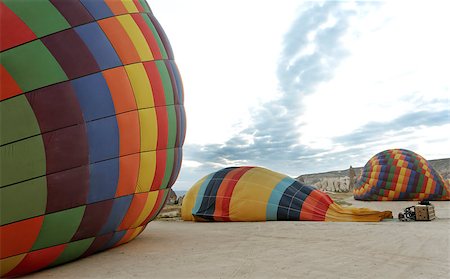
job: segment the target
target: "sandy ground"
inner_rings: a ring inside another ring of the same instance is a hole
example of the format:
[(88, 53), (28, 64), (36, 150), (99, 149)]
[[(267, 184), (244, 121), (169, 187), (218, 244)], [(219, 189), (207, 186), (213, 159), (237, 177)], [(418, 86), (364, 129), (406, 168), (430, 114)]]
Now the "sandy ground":
[[(359, 278), (450, 278), (450, 202), (434, 202), (438, 219), (430, 222), (400, 222), (393, 220), (377, 223), (277, 222), (233, 223), (197, 223), (178, 221), (153, 221), (137, 239), (125, 245), (64, 265), (30, 275), (29, 278)], [(349, 199), (347, 200), (355, 206), (393, 211), (395, 217), (402, 208), (416, 203), (412, 202), (359, 202)]]

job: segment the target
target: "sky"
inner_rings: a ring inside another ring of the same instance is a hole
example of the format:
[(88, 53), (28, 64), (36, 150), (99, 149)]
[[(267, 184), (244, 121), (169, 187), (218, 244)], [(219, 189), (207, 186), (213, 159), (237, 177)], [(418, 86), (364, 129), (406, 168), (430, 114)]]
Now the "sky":
[(223, 167), (248, 165), (260, 166), (295, 177), (304, 174), (331, 171), (363, 166), (373, 155), (386, 149), (401, 148), (412, 150), (429, 160), (450, 157), (450, 36), (449, 2), (434, 0), (361, 1), (221, 0), (152, 0), (148, 3), (170, 40), (183, 81), (187, 119), (187, 132), (183, 150), (183, 165), (177, 181), (172, 188), (176, 190), (187, 190), (202, 177)]

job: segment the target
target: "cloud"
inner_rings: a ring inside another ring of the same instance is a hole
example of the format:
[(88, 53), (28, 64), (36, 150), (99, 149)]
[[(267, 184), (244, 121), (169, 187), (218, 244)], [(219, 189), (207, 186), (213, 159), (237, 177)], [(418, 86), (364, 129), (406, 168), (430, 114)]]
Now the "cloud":
[(359, 128), (350, 134), (334, 138), (333, 141), (337, 142), (343, 145), (351, 146), (357, 144), (363, 144), (376, 141), (390, 137), (394, 134), (396, 135), (407, 134), (413, 130), (422, 127), (426, 127), (441, 126), (450, 123), (450, 110), (443, 110), (439, 111), (419, 111), (405, 114), (391, 121), (385, 122), (370, 122)]
[[(354, 11), (342, 9), (341, 3), (336, 2), (328, 2), (324, 4), (314, 4), (307, 10), (294, 22), (291, 29), (285, 36), (285, 46), (280, 61), (277, 73), (281, 89), (284, 93), (281, 103), (290, 109), (302, 95), (311, 93), (316, 85), (331, 78), (334, 70), (339, 63), (348, 53), (339, 40), (349, 27), (349, 20), (351, 16), (355, 15)], [(309, 46), (311, 52), (301, 55), (302, 51), (306, 50)]]
[(355, 14), (353, 10), (344, 8), (339, 2), (327, 2), (323, 3), (309, 3), (293, 24), (284, 39), (284, 46), (277, 71), (281, 94), (278, 99), (264, 104), (252, 112), (252, 122), (249, 126), (229, 138), (224, 144), (208, 144), (204, 145), (186, 144), (184, 158), (191, 161), (202, 162), (201, 166), (182, 170), (178, 184), (188, 180), (187, 176), (195, 176), (200, 177), (220, 167), (240, 164), (259, 165), (286, 172), (290, 171), (294, 173), (299, 172), (299, 164), (293, 165), (292, 162), (297, 162), (302, 157), (316, 154), (326, 150), (312, 149), (307, 146), (299, 144), (298, 140), (299, 136), (297, 119), (302, 105), (301, 101), (304, 96), (312, 93), (316, 85), (331, 78), (336, 67), (348, 54), (339, 40), (349, 27), (349, 19)]
[[(240, 165), (256, 165), (266, 167), (293, 176), (308, 173), (348, 168), (350, 164), (354, 166), (361, 166), (375, 154), (387, 148), (405, 148), (420, 152), (422, 147), (436, 140), (443, 143), (446, 135), (433, 135), (432, 133), (450, 125), (450, 112), (445, 105), (449, 100), (414, 93), (415, 86), (401, 87), (405, 92), (392, 89), (389, 94), (398, 93), (398, 105), (390, 99), (389, 107), (396, 112), (395, 118), (386, 120), (389, 117), (377, 118), (377, 113), (383, 113), (385, 107), (382, 103), (372, 107), (370, 121), (364, 120), (346, 130), (351, 132), (338, 136), (334, 136), (332, 132), (324, 131), (329, 143), (325, 146), (317, 145), (313, 147), (305, 142), (300, 141), (300, 132), (305, 124), (302, 120), (306, 108), (304, 99), (316, 93), (317, 88), (335, 78), (341, 64), (352, 55), (342, 39), (350, 32), (355, 32), (352, 20), (356, 17), (365, 17), (361, 10), (379, 9), (379, 3), (362, 4), (358, 2), (352, 6), (339, 1), (328, 1), (324, 3), (308, 2), (285, 36), (284, 43), (276, 73), (279, 83), (279, 93), (278, 98), (262, 105), (252, 111), (250, 124), (221, 144), (185, 144), (184, 149), (184, 159), (188, 161), (187, 167), (183, 167), (175, 188), (187, 189), (203, 176), (225, 166)], [(375, 90), (371, 96), (364, 96), (364, 87), (357, 87), (358, 98), (384, 99), (379, 94), (384, 92)], [(326, 126), (317, 125), (317, 129), (327, 130)], [(397, 81), (406, 85), (409, 79)], [(323, 117), (333, 117), (324, 111)], [(366, 108), (363, 104), (361, 109), (362, 113)], [(376, 77), (367, 81), (377, 81)], [(405, 108), (404, 114), (398, 114)], [(347, 125), (339, 122), (335, 125)], [(364, 32), (364, 28), (356, 30)], [(407, 96), (405, 101), (402, 96)]]

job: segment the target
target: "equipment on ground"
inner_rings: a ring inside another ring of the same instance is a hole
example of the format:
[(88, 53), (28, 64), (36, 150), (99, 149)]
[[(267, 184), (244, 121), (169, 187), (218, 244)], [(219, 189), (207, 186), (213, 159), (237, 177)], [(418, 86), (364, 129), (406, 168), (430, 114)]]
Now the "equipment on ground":
[(405, 211), (398, 214), (398, 219), (401, 221), (430, 221), (436, 218), (434, 206), (428, 201), (421, 201), (416, 205), (405, 208), (404, 210)]

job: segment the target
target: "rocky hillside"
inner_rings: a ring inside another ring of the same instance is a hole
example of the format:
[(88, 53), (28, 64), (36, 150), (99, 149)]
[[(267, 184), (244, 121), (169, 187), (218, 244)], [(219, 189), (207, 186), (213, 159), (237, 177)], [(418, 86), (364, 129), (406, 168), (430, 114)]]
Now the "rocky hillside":
[(445, 159), (431, 160), (429, 161), (430, 163), (433, 167), (437, 171), (443, 176), (443, 178), (447, 180), (450, 179), (450, 158), (447, 158)]
[[(345, 192), (350, 190), (351, 186), (351, 173), (350, 168), (345, 170), (333, 171), (321, 173), (300, 175), (296, 179), (310, 185), (316, 186), (317, 188), (325, 191), (334, 192)], [(444, 179), (450, 179), (450, 158), (443, 159), (429, 160), (430, 164), (442, 175)], [(354, 173), (354, 177), (357, 178), (361, 172), (362, 166), (353, 168)]]

